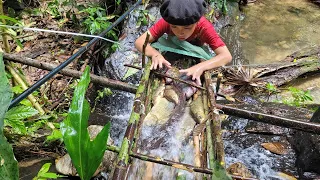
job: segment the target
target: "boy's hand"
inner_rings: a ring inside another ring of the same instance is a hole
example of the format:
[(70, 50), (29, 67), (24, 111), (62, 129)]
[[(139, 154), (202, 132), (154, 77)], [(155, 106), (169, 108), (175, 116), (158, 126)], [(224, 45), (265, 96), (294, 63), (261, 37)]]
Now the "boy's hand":
[(204, 71), (201, 65), (197, 64), (198, 65), (195, 65), (187, 69), (183, 69), (178, 72), (183, 73), (184, 73), (188, 76), (192, 76), (192, 80), (196, 80), (196, 84), (200, 86), (201, 84), (200, 76), (202, 75)]
[(149, 69), (154, 70), (152, 69), (156, 70), (158, 68), (158, 64), (160, 69), (163, 67), (164, 64), (167, 68), (171, 68), (171, 64), (159, 53), (160, 54), (153, 55), (152, 57), (152, 61), (151, 68)]

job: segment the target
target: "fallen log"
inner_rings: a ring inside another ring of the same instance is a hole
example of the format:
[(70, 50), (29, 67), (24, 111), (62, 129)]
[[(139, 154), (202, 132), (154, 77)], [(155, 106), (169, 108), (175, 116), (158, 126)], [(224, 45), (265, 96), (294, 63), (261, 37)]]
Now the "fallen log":
[[(295, 129), (299, 130), (316, 134), (320, 134), (320, 123), (307, 122), (310, 120), (306, 119), (302, 119), (298, 120), (295, 118), (296, 119), (291, 119), (274, 115), (268, 114), (262, 112), (258, 112), (258, 110), (254, 108), (254, 111), (246, 110), (245, 109), (243, 105), (236, 105), (234, 104), (230, 105), (216, 104), (216, 107), (221, 110), (226, 114), (231, 115), (256, 121), (266, 123), (283, 127)], [(247, 107), (251, 107), (252, 110), (252, 106), (248, 105)]]
[[(91, 79), (91, 82), (95, 83), (112, 88), (132, 93), (136, 93), (137, 87), (120, 81), (114, 80), (92, 74), (90, 75)], [(6, 60), (15, 62), (31, 66), (50, 71), (57, 67), (57, 65), (54, 65), (49, 63), (41, 62), (37, 60), (12, 54), (4, 53), (4, 59)], [(67, 68), (63, 68), (59, 73), (63, 75), (69, 76), (71, 77), (80, 78), (82, 74), (82, 72), (74, 70)]]

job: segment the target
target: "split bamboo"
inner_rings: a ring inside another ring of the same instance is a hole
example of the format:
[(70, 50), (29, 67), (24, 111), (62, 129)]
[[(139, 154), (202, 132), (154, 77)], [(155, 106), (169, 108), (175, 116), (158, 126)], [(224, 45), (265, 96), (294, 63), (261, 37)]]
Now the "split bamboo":
[(124, 136), (119, 154), (117, 160), (116, 167), (113, 174), (113, 179), (116, 180), (121, 180), (125, 179), (128, 171), (129, 159), (129, 153), (131, 150), (134, 137), (137, 125), (139, 123), (140, 117), (144, 112), (145, 114), (145, 108), (143, 102), (145, 102), (146, 95), (145, 90), (147, 86), (149, 79), (151, 62), (150, 60), (147, 64), (142, 77), (134, 99), (133, 110), (129, 119), (128, 125)]

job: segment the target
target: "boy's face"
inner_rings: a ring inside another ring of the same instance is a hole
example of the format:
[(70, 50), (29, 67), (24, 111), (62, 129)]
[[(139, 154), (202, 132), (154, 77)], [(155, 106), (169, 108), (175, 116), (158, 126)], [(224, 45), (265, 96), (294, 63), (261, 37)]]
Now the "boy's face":
[(185, 40), (190, 37), (193, 33), (196, 27), (196, 23), (191, 25), (186, 26), (182, 26), (174, 25), (170, 24), (170, 27), (172, 31), (175, 35), (176, 36), (177, 36), (179, 40)]

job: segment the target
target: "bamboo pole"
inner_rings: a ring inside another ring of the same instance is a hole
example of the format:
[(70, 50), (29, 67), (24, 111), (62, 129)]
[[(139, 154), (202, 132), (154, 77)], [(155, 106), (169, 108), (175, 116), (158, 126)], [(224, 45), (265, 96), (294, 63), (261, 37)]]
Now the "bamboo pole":
[[(225, 162), (224, 155), (225, 157), (224, 148), (222, 137), (221, 122), (221, 121), (220, 117), (216, 108), (216, 102), (215, 95), (212, 88), (213, 87), (212, 84), (213, 83), (209, 72), (206, 72), (205, 74), (205, 78), (206, 84), (210, 105), (210, 111), (213, 113), (210, 113), (210, 116), (212, 116), (212, 121), (213, 119), (212, 125), (213, 133), (212, 131), (213, 139), (213, 143), (215, 151), (216, 159), (219, 163), (221, 166), (225, 167)], [(219, 75), (218, 78), (219, 80)]]
[[(28, 89), (27, 85), (25, 84), (23, 80), (16, 71), (12, 68), (10, 64), (7, 64), (6, 67), (9, 71), (15, 80), (20, 86), (21, 84), (22, 89), (24, 90)], [(38, 111), (40, 115), (46, 114), (45, 113), (45, 112), (37, 101), (35, 97), (31, 94), (27, 96), (29, 97), (28, 98), (32, 104)]]
[(119, 154), (117, 160), (116, 165), (116, 169), (114, 170), (113, 177), (114, 180), (122, 180), (126, 178), (128, 170), (129, 160), (129, 154), (131, 150), (134, 137), (137, 125), (139, 122), (141, 114), (145, 113), (145, 108), (143, 102), (145, 102), (145, 90), (149, 79), (150, 71), (151, 61), (148, 61), (148, 62), (145, 69), (143, 70), (145, 71), (142, 77), (134, 99), (133, 110), (129, 119), (128, 125), (124, 136)]
[[(25, 90), (28, 88), (27, 86), (20, 75), (16, 72), (12, 66), (12, 64), (8, 63), (7, 62), (6, 67), (9, 70), (16, 82), (18, 82), (19, 85), (21, 85), (22, 89)], [(40, 105), (37, 101), (35, 97), (31, 94), (28, 97), (28, 98), (33, 105), (38, 111), (40, 115), (43, 115), (45, 113), (41, 106)], [(2, 28), (3, 33), (2, 35), (2, 39), (4, 46), (5, 51), (6, 53), (10, 53), (10, 47), (6, 33), (6, 29), (4, 28)], [(4, 15), (3, 8), (3, 2), (4, 1), (0, 0), (0, 15)], [(6, 23), (5, 19), (2, 19), (3, 24), (7, 24)]]
[[(117, 89), (132, 93), (136, 93), (137, 87), (123, 82), (110, 79), (92, 74), (90, 74), (91, 82), (116, 89)], [(41, 62), (37, 60), (33, 60), (33, 59), (12, 54), (4, 53), (4, 59), (11, 61), (20, 63), (35, 67), (46, 70), (50, 71), (56, 68), (58, 66), (49, 63)], [(82, 74), (82, 72), (74, 70), (67, 68), (65, 68), (58, 72), (60, 73), (60, 74), (73, 77), (80, 78)]]
[[(213, 144), (211, 129), (210, 125), (211, 121), (210, 118), (207, 122), (206, 120), (206, 134), (207, 142), (206, 140), (207, 146), (207, 150), (209, 158), (209, 164), (210, 168), (214, 168), (215, 156), (215, 154)], [(207, 96), (207, 91), (204, 96), (204, 110), (205, 114), (209, 114), (209, 102)], [(209, 73), (207, 72), (205, 72), (205, 75)], [(206, 80), (205, 82), (205, 86), (207, 84)]]
[(151, 98), (150, 92), (151, 90), (151, 85), (153, 81), (154, 77), (153, 75), (149, 75), (151, 76), (149, 79), (148, 86), (146, 91), (146, 95), (144, 105), (145, 109), (145, 113), (142, 114), (138, 123), (138, 125), (136, 129), (134, 141), (134, 145), (132, 149), (134, 151), (132, 152), (137, 152), (137, 145), (139, 137), (141, 133), (141, 128), (144, 120), (151, 108), (150, 98)]
[[(10, 52), (10, 47), (7, 36), (5, 30), (6, 32), (5, 28), (1, 28), (3, 33), (2, 35), (2, 39), (4, 46), (5, 52), (8, 53)], [(3, 0), (0, 0), (0, 15), (4, 15), (3, 8)], [(2, 19), (2, 23), (5, 24), (6, 24), (6, 23), (5, 19)]]

